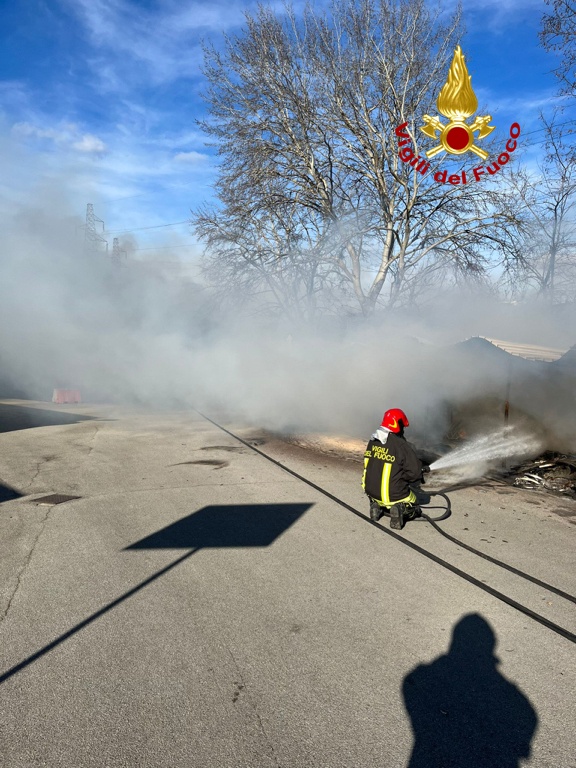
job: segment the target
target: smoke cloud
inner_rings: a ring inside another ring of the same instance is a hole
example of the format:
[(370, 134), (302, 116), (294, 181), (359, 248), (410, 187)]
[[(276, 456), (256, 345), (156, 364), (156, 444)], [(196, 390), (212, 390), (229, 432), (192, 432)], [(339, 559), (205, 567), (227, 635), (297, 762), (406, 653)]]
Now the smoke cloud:
[(116, 269), (106, 255), (83, 253), (83, 204), (72, 210), (64, 192), (56, 186), (1, 206), (3, 240), (0, 257), (0, 396), (20, 395), (50, 401), (53, 388), (80, 388), (84, 400), (138, 403), (158, 407), (188, 407), (221, 412), (261, 427), (288, 432), (325, 432), (365, 438), (378, 426), (384, 409), (397, 406), (409, 413), (411, 437), (428, 444), (441, 443), (450, 424), (462, 423), (467, 434), (483, 433), (503, 422), (503, 406), (508, 396), (511, 404), (510, 420), (544, 435), (549, 447), (575, 451), (574, 365), (538, 364), (511, 357), (482, 341), (458, 344), (468, 337), (479, 335), (562, 348), (574, 345), (574, 307), (559, 312), (527, 306), (504, 305), (485, 295), (434, 295), (425, 309), (389, 313), (345, 328), (337, 312), (313, 331), (294, 328), (216, 301), (207, 289), (183, 278), (148, 270), (132, 256), (123, 269)]

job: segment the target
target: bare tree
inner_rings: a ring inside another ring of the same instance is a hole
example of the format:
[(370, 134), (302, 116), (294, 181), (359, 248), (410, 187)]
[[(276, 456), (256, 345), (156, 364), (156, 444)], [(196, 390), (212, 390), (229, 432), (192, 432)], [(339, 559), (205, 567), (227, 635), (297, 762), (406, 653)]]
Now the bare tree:
[(239, 299), (244, 300), (248, 297), (258, 297), (258, 306), (279, 311), (293, 321), (312, 318), (316, 311), (317, 294), (324, 286), (318, 274), (317, 236), (308, 220), (297, 219), (298, 210), (287, 211), (277, 208), (268, 211), (264, 210), (252, 215), (240, 205), (232, 210), (216, 210), (207, 208), (197, 211), (195, 218), (196, 233), (206, 241), (211, 256), (203, 271), (217, 292), (226, 295), (237, 293)]
[(546, 135), (546, 157), (535, 174), (522, 168), (512, 175), (512, 183), (525, 211), (524, 239), (520, 246), (524, 256), (515, 262), (513, 273), (514, 292), (522, 294), (535, 290), (541, 296), (554, 303), (559, 303), (576, 300), (576, 153), (570, 133), (563, 124), (558, 125), (556, 119), (548, 121), (541, 115)]
[(541, 42), (547, 51), (560, 54), (561, 60), (556, 70), (556, 74), (562, 83), (562, 89), (564, 93), (576, 95), (576, 4), (570, 0), (545, 0), (546, 4), (552, 8), (551, 12), (543, 15), (542, 22), (542, 29), (540, 33)]
[[(335, 0), (329, 14), (306, 7), (300, 20), (289, 7), (282, 18), (264, 6), (253, 16), (247, 15), (244, 33), (226, 39), (225, 50), (205, 49), (205, 69), (210, 119), (201, 124), (217, 145), (222, 161), (217, 188), (219, 209), (198, 211), (193, 220), (200, 235), (206, 239), (210, 263), (231, 281), (252, 278), (276, 296), (290, 294), (294, 309), (303, 301), (309, 311), (332, 302), (334, 296), (352, 296), (364, 314), (372, 312), (388, 283), (392, 302), (409, 276), (434, 260), (449, 261), (455, 270), (482, 272), (494, 253), (500, 258), (513, 258), (516, 218), (509, 199), (489, 183), (437, 184), (399, 157), (397, 126), (404, 125), (415, 156), (424, 156), (423, 115), (432, 112), (461, 31), (459, 10), (450, 20), (421, 0)], [(451, 160), (453, 175), (462, 170)]]

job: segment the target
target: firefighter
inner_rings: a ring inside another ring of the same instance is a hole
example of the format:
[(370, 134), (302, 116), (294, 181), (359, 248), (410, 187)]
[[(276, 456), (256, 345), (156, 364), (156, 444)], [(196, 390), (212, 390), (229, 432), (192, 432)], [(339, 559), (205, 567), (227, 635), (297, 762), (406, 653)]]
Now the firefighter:
[(404, 437), (404, 429), (409, 426), (408, 418), (401, 409), (393, 408), (385, 412), (381, 425), (371, 437), (364, 455), (364, 470), (362, 480), (362, 487), (370, 499), (370, 516), (373, 521), (378, 521), (386, 509), (390, 515), (390, 528), (402, 530), (405, 521), (410, 520), (422, 514), (415, 494), (409, 484), (419, 481), (423, 482), (423, 471), (427, 470)]

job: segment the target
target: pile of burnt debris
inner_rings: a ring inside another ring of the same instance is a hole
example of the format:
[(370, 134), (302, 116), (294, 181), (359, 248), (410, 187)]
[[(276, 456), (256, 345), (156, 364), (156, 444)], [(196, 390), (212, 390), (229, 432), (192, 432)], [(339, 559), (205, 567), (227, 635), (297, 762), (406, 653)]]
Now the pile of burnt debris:
[(529, 489), (541, 489), (563, 494), (576, 499), (576, 455), (569, 455), (548, 451), (536, 460), (530, 460), (512, 468), (506, 473), (513, 482), (513, 486)]

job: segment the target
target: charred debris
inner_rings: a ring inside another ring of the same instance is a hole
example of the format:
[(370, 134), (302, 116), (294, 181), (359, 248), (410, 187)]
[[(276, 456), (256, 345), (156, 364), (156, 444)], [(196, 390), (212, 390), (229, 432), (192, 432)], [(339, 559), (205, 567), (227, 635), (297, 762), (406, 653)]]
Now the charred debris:
[(533, 490), (537, 489), (550, 491), (562, 494), (576, 500), (576, 455), (566, 455), (550, 451), (546, 451), (541, 457), (536, 460), (524, 462), (517, 466), (512, 467), (504, 473), (507, 479), (512, 480), (512, 484), (517, 487)]

